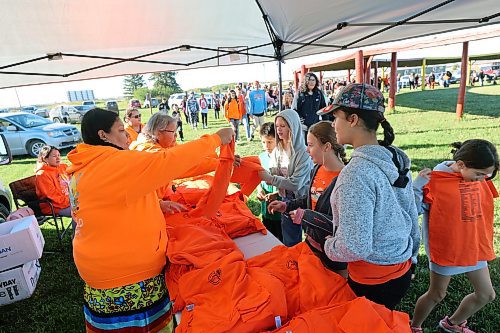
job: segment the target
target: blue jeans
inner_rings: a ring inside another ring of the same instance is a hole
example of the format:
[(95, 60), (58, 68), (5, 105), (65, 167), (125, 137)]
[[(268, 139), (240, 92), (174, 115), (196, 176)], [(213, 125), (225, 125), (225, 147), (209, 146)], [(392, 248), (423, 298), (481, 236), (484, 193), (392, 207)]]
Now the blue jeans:
[(283, 242), (285, 246), (290, 247), (296, 245), (302, 241), (302, 229), (300, 224), (293, 224), (292, 220), (288, 214), (283, 213), (281, 217), (281, 226), (283, 238)]

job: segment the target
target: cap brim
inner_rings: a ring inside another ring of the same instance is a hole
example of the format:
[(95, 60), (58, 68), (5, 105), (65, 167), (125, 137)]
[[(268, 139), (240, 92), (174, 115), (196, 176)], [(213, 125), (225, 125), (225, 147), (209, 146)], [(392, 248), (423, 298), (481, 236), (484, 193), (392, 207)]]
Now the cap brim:
[(321, 109), (316, 112), (317, 115), (323, 115), (328, 114), (332, 112), (340, 107), (340, 105), (336, 105), (332, 104), (330, 105), (325, 107)]

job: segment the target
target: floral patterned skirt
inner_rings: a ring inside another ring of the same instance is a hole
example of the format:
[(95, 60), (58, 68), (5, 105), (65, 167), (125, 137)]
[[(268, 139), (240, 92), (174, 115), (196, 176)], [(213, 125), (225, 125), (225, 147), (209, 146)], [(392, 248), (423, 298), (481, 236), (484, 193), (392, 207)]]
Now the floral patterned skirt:
[(133, 333), (155, 333), (160, 332), (165, 333), (169, 333), (173, 332), (173, 327), (172, 309), (168, 291), (165, 282), (163, 271), (160, 275), (132, 284), (120, 287), (105, 289), (96, 289), (86, 285), (84, 289), (84, 311), (86, 328), (87, 332), (111, 332), (118, 333), (122, 332)]

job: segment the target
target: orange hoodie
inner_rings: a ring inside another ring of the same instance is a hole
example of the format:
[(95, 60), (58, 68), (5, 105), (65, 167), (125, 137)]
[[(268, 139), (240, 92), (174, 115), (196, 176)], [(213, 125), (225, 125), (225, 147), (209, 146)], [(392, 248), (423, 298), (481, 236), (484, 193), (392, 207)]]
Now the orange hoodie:
[[(62, 209), (70, 206), (68, 188), (69, 177), (66, 172), (67, 165), (62, 163), (57, 167), (53, 167), (45, 164), (36, 171), (36, 194), (40, 199), (47, 198), (51, 200), (56, 214)], [(52, 214), (49, 204), (43, 202), (40, 206), (43, 214)]]
[(166, 244), (167, 240), (164, 220), (155, 190), (182, 176), (192, 166), (200, 163), (221, 144), (219, 136), (215, 134), (153, 154), (135, 151), (121, 150), (112, 147), (81, 144), (67, 155), (72, 164), (68, 169), (68, 173), (72, 176), (70, 184), (71, 205), (77, 226), (76, 234), (73, 242), (75, 263), (83, 280), (93, 288), (106, 289), (131, 284), (159, 274), (165, 265)]
[[(127, 133), (129, 134), (130, 138), (130, 142), (137, 140), (139, 133), (134, 130), (133, 127), (132, 127), (127, 124), (125, 124), (124, 128)], [(140, 124), (140, 127), (139, 132), (141, 131), (144, 125), (142, 124)]]
[(224, 105), (225, 111), (225, 117), (228, 121), (231, 119), (236, 119), (238, 120), (242, 118), (242, 115), (241, 110), (236, 99), (232, 99), (230, 103), (226, 102), (225, 107)]
[[(207, 173), (215, 171), (219, 163), (218, 157), (214, 149), (201, 163), (194, 166), (181, 175), (178, 179), (193, 177), (206, 174)], [(152, 153), (152, 152), (165, 151), (172, 148), (164, 148), (158, 144), (147, 140), (141, 135), (141, 136), (131, 143), (129, 147), (130, 150), (144, 151)], [(165, 199), (170, 191), (171, 186), (167, 185), (166, 186), (158, 189), (157, 192), (159, 198)]]

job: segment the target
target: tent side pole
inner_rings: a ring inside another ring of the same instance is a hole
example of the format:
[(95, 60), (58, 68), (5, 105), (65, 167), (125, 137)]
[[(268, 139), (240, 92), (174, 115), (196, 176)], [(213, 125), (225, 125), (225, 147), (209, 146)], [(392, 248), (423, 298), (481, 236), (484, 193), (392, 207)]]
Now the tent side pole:
[(358, 50), (355, 57), (355, 61), (356, 79), (356, 83), (363, 83), (364, 75), (363, 65), (364, 65), (363, 51), (362, 50)]
[(466, 81), (467, 75), (465, 74), (469, 71), (467, 70), (468, 60), (468, 42), (463, 42), (463, 50), (462, 55), (461, 72), (462, 74), (460, 79), (460, 83), (458, 96), (456, 108), (456, 115), (458, 119), (462, 119), (464, 107), (466, 87)]
[(281, 60), (278, 60), (278, 99), (278, 107), (279, 107), (278, 111), (281, 111), (282, 109), (282, 69)]
[(421, 90), (423, 91), (425, 90), (426, 82), (426, 59), (424, 58), (422, 59), (421, 76)]
[(348, 82), (346, 83), (351, 83), (351, 69), (348, 69), (347, 76), (347, 80)]
[(374, 64), (373, 68), (374, 70), (374, 86), (377, 87), (378, 87), (378, 62), (375, 61)]
[(389, 98), (389, 111), (394, 111), (395, 107), (395, 99), (397, 80), (397, 53), (392, 51), (391, 56), (391, 70), (390, 77)]

